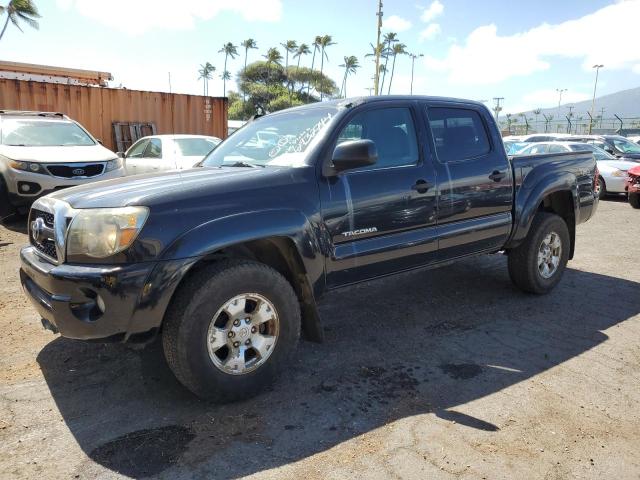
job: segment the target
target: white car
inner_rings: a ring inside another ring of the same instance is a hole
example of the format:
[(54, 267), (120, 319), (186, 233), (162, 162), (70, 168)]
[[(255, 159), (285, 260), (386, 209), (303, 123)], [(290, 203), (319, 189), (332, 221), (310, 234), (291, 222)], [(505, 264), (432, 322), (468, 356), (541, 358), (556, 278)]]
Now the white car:
[(119, 153), (123, 158), (127, 175), (133, 175), (163, 171), (189, 169), (203, 159), (205, 155), (215, 148), (222, 140), (216, 137), (196, 135), (156, 135), (141, 138), (130, 147), (125, 154)]
[(535, 143), (519, 151), (517, 155), (587, 151), (592, 152), (596, 160), (599, 173), (598, 191), (600, 196), (604, 196), (608, 193), (626, 193), (625, 180), (629, 169), (638, 165), (638, 163), (619, 159), (598, 147), (594, 145), (578, 142), (542, 142), (540, 143)]
[(632, 142), (640, 144), (640, 135), (635, 135), (633, 136), (626, 137)]
[(39, 197), (59, 189), (105, 179), (124, 176), (123, 162), (116, 154), (103, 146), (79, 124), (62, 114), (46, 112), (0, 111), (0, 220), (17, 211), (24, 212)]

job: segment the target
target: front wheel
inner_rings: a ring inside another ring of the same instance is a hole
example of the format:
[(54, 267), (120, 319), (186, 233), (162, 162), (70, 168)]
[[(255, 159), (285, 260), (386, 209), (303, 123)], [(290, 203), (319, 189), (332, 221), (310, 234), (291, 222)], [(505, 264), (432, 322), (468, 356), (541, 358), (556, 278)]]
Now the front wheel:
[(602, 177), (598, 177), (596, 187), (596, 196), (599, 198), (603, 198), (606, 196), (607, 192), (606, 188), (606, 184), (603, 178)]
[(640, 193), (629, 193), (628, 197), (630, 205), (635, 209), (640, 209)]
[(545, 212), (539, 212), (534, 219), (527, 237), (521, 245), (509, 251), (508, 266), (510, 277), (513, 283), (525, 292), (539, 294), (549, 293), (560, 281), (568, 261), (570, 246), (570, 237), (566, 223), (560, 216)]
[(289, 359), (299, 340), (301, 323), (299, 302), (292, 287), (282, 275), (266, 265), (251, 261), (225, 260), (195, 274), (181, 287), (167, 312), (162, 337), (165, 356), (170, 367), (180, 382), (199, 397), (225, 402), (251, 397), (272, 383), (279, 372), (289, 366)]

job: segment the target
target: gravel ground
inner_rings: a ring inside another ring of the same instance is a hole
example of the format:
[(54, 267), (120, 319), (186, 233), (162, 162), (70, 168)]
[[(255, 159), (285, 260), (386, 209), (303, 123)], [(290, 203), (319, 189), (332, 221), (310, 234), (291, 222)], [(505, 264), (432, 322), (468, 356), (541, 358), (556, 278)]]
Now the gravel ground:
[(164, 362), (157, 344), (138, 352), (121, 345), (104, 345), (67, 340), (44, 331), (20, 288), (17, 275), (19, 247), (25, 242), (24, 221), (0, 229), (0, 452), (1, 479), (45, 478), (234, 478), (238, 477), (307, 479), (468, 478), (593, 478), (640, 479), (640, 270), (637, 266), (640, 234), (640, 213), (619, 200), (602, 201), (596, 218), (578, 229), (577, 253), (558, 288), (544, 298), (522, 294), (509, 283), (504, 256), (470, 259), (444, 269), (410, 273), (353, 287), (326, 298), (321, 309), (327, 337), (325, 344), (303, 342), (288, 373), (268, 392), (250, 401), (222, 406), (199, 401), (177, 383)]

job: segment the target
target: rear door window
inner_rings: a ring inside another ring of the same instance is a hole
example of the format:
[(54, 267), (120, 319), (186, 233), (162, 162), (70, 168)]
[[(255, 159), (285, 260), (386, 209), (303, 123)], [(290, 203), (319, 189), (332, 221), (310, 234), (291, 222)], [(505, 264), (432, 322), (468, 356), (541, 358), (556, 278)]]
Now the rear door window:
[(429, 121), (438, 158), (443, 162), (459, 161), (478, 157), (488, 154), (491, 148), (484, 123), (479, 113), (472, 109), (434, 107), (428, 109)]

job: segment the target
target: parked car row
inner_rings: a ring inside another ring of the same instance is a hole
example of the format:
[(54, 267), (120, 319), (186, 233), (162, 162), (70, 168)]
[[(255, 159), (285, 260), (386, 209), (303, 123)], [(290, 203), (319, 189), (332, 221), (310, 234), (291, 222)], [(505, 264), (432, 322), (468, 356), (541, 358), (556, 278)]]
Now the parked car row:
[(634, 143), (632, 139), (616, 135), (595, 135), (585, 136), (562, 134), (536, 134), (524, 136), (512, 136), (506, 137), (504, 143), (508, 155), (532, 155), (587, 151), (591, 152), (596, 160), (599, 172), (597, 184), (597, 192), (600, 197), (609, 194), (629, 194), (629, 202), (635, 208), (640, 208), (640, 187), (638, 179), (640, 175), (640, 145)]
[(191, 168), (221, 142), (220, 138), (195, 135), (161, 135), (142, 138), (132, 145), (126, 153), (115, 153), (106, 148), (79, 123), (60, 113), (44, 112), (0, 111), (0, 221), (16, 211), (26, 211), (36, 199), (51, 192), (72, 186), (129, 175), (186, 168)]

